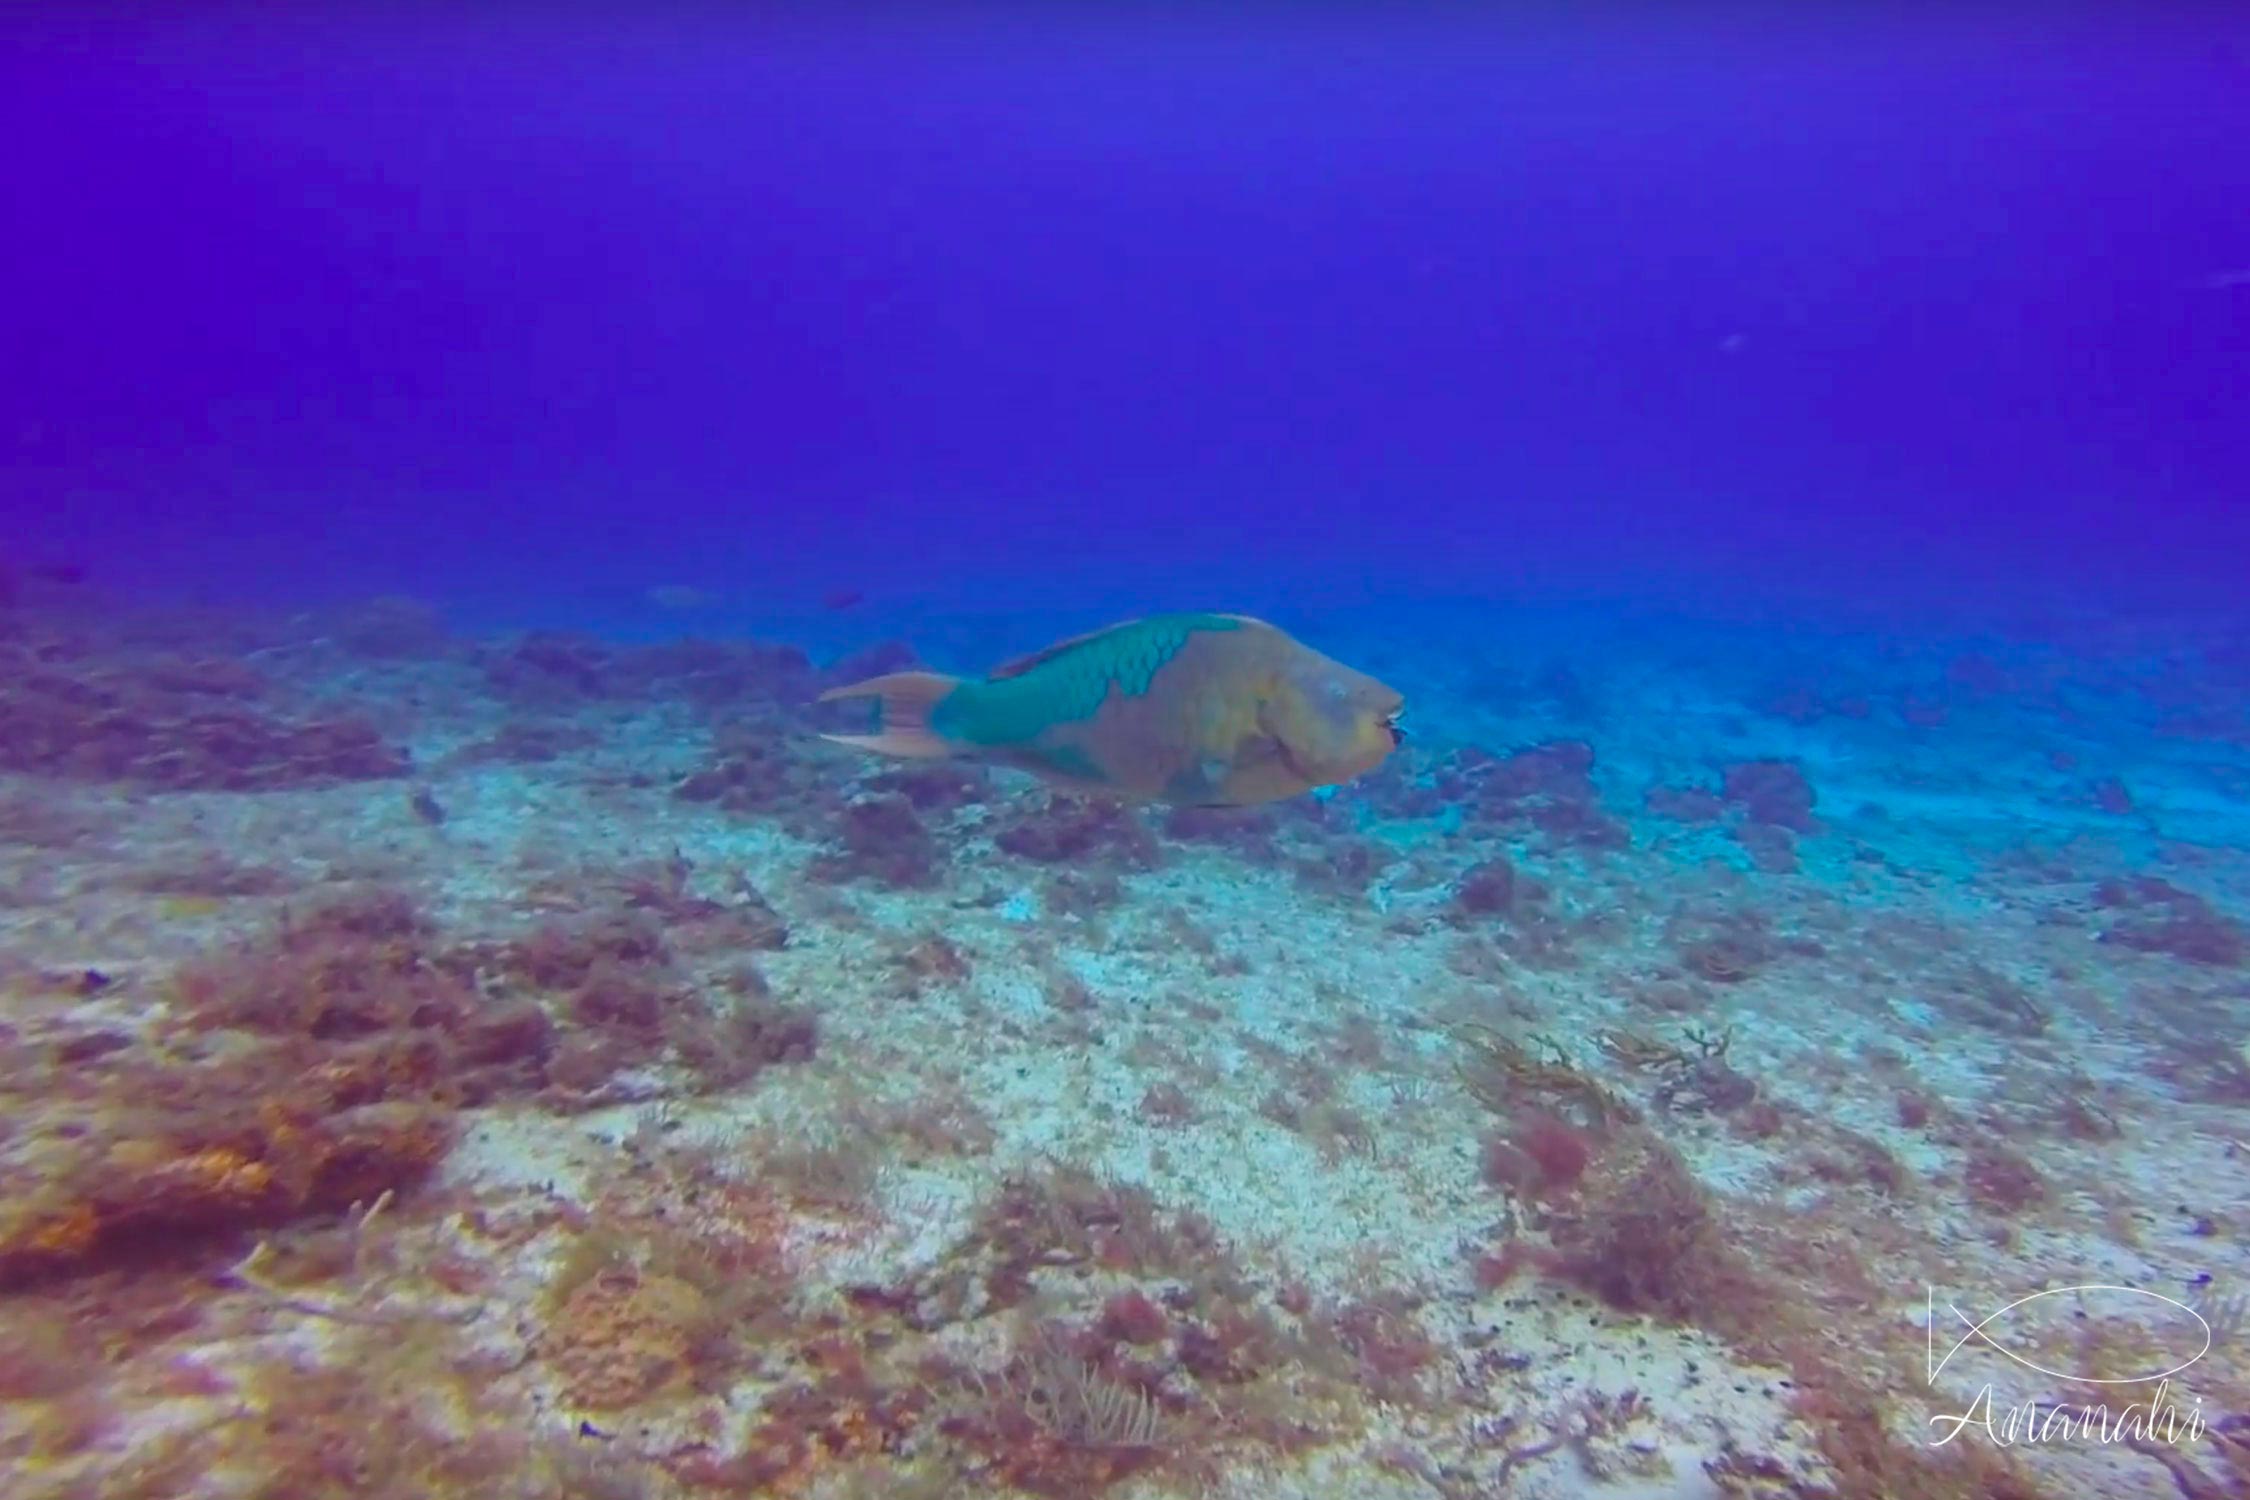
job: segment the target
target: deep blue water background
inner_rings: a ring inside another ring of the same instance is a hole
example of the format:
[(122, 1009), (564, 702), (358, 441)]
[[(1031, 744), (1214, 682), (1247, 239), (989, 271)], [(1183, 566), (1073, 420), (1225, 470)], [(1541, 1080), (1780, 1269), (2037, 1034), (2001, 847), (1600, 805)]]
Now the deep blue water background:
[[(1727, 614), (1776, 607), (1909, 623), (1971, 608), (2231, 606), (2250, 558), (2250, 20), (2215, 7), (2038, 16), (2029, 9), (1580, 17), (1030, 21), (957, 11), (753, 23), (690, 9), (511, 8), (464, 21), (421, 7), (288, 19), (181, 10), (135, 24), (11, 12), (0, 62), (0, 128), (10, 142), (2, 493), (20, 556), (78, 558), (122, 586), (269, 603), (386, 592), (436, 598), (467, 623), (792, 630), (846, 640), (886, 623), (1004, 607), (1087, 620), (1172, 603), (1296, 612), (1393, 599), (1637, 598)], [(721, 605), (689, 618), (644, 603), (664, 583), (712, 590)], [(818, 608), (838, 588), (868, 595), (855, 616)]]

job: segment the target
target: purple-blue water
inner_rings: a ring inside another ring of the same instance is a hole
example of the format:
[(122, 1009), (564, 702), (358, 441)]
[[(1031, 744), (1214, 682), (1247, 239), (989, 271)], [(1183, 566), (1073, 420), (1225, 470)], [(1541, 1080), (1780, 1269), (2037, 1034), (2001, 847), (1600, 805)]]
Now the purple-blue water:
[(753, 20), (692, 8), (450, 18), (405, 6), (294, 16), (216, 9), (131, 22), (14, 17), (0, 61), (10, 151), (5, 488), (19, 550), (82, 556), (119, 580), (230, 596), (409, 591), (505, 620), (568, 621), (661, 582), (752, 593), (781, 610), (837, 588), (920, 605), (983, 598), (1273, 603), (1297, 593), (1780, 595), (1940, 607), (1963, 596), (2227, 602), (2250, 557), (2250, 24), (2219, 9), (1728, 12), (1078, 19), (957, 11)]

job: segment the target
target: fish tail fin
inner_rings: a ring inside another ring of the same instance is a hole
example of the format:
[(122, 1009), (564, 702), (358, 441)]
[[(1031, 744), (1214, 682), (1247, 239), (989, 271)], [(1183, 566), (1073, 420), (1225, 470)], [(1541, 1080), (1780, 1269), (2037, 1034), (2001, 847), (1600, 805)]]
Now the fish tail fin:
[(882, 675), (823, 692), (818, 702), (874, 697), (878, 700), (880, 729), (877, 733), (861, 735), (824, 734), (823, 738), (849, 747), (902, 758), (940, 758), (958, 753), (959, 747), (930, 727), (932, 709), (961, 685), (962, 679), (932, 672), (908, 671)]

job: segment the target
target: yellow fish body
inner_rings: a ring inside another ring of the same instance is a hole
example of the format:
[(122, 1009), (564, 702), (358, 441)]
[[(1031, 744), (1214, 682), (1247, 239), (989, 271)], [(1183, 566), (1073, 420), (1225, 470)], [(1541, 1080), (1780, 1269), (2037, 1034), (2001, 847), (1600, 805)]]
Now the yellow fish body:
[(1305, 646), (1271, 624), (1240, 615), (1184, 613), (1148, 617), (1064, 641), (974, 680), (918, 671), (889, 674), (826, 692), (821, 699), (874, 698), (881, 704), (879, 732), (826, 738), (893, 756), (963, 758), (1024, 769), (1073, 790), (1198, 806), (1239, 806), (1266, 802), (1350, 780), (1378, 765), (1402, 740), (1396, 721), (1404, 699), (1390, 687)]

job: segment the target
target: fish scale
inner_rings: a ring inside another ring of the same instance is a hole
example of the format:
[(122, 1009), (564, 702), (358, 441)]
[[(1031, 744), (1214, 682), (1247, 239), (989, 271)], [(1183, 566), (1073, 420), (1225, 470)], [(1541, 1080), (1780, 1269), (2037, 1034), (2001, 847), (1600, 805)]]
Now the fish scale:
[(1053, 691), (1052, 705), (1060, 718), (1086, 718), (1099, 711), (1113, 682), (1126, 697), (1141, 697), (1151, 690), (1157, 673), (1178, 654), (1188, 640), (1186, 630), (1153, 626), (1146, 630), (1120, 632), (1117, 638), (1098, 638), (1025, 675), (1035, 680), (1052, 671), (1050, 681), (1036, 681), (1036, 687)]

